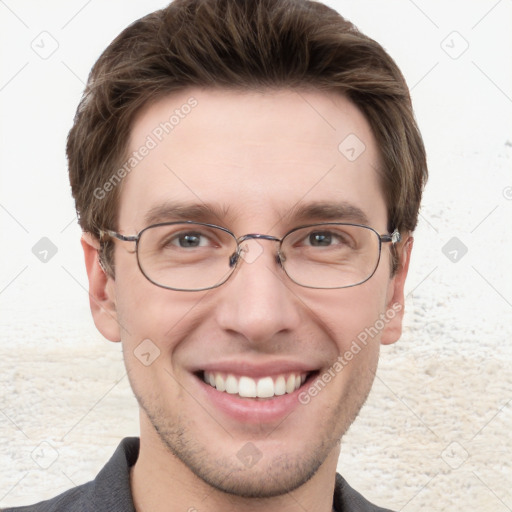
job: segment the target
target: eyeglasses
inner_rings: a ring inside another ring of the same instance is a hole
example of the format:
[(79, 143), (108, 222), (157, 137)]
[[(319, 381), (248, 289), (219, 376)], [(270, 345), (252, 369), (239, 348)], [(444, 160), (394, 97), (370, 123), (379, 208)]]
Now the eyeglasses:
[(396, 244), (402, 238), (397, 229), (391, 234), (381, 235), (371, 227), (357, 224), (343, 223), (327, 223), (299, 226), (286, 233), (282, 238), (260, 234), (248, 234), (238, 238), (226, 228), (206, 223), (188, 221), (160, 223), (146, 227), (136, 235), (128, 236), (109, 230), (100, 231), (100, 236), (108, 235), (122, 241), (135, 242), (138, 265), (143, 275), (151, 282), (160, 287), (178, 291), (200, 291), (216, 288), (228, 280), (242, 259), (251, 264), (262, 251), (261, 245), (251, 257), (247, 242), (252, 239), (278, 242), (276, 262), (293, 282), (303, 287), (319, 289), (335, 289), (356, 286), (370, 279), (377, 269), (380, 259), (382, 243)]

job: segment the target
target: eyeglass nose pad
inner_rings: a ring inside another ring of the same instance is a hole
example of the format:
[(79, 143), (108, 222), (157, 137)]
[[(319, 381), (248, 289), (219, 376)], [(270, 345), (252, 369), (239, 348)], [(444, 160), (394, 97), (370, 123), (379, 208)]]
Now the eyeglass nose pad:
[(237, 251), (230, 256), (229, 260), (229, 264), (230, 268), (234, 267), (238, 263), (240, 256), (239, 252)]
[[(230, 256), (229, 261), (229, 265), (231, 268), (235, 266), (238, 262), (240, 258), (240, 253), (237, 251)], [(282, 267), (284, 262), (287, 258), (280, 252), (279, 251), (276, 255), (276, 263)]]

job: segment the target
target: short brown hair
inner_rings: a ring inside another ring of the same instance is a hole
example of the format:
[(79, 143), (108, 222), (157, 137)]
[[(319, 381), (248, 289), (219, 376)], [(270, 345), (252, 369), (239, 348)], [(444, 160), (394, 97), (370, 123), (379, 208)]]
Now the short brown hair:
[[(106, 200), (94, 192), (103, 187), (126, 158), (129, 136), (135, 116), (145, 105), (171, 92), (194, 86), (249, 90), (267, 88), (313, 88), (321, 90), (334, 90), (346, 95), (366, 116), (376, 139), (382, 162), (380, 178), (388, 214), (388, 229), (412, 232), (416, 226), (422, 191), (427, 177), (426, 155), (422, 139), (414, 117), (409, 92), (402, 74), (393, 60), (378, 43), (366, 36), (334, 10), (320, 3), (306, 0), (175, 0), (166, 8), (147, 15), (126, 28), (105, 50), (92, 69), (67, 142), (70, 181), (81, 228), (99, 237), (100, 229), (117, 229), (117, 212), (121, 187), (113, 187)], [(104, 263), (109, 269), (112, 263), (110, 242), (106, 242)]]

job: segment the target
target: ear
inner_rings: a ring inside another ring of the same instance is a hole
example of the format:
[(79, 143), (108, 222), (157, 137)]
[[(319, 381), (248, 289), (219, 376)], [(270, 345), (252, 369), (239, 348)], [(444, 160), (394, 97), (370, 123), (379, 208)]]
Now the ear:
[(106, 274), (101, 265), (99, 259), (99, 242), (96, 237), (89, 233), (83, 233), (81, 243), (84, 253), (85, 262), (89, 283), (89, 296), (90, 306), (95, 325), (104, 337), (111, 341), (115, 342), (120, 341), (120, 330), (117, 318), (114, 279)]
[(388, 345), (394, 343), (401, 337), (402, 331), (402, 324), (405, 306), (404, 288), (409, 266), (411, 253), (413, 245), (413, 237), (409, 236), (399, 250), (400, 254), (399, 268), (389, 283), (385, 315), (387, 320), (381, 336), (381, 344)]

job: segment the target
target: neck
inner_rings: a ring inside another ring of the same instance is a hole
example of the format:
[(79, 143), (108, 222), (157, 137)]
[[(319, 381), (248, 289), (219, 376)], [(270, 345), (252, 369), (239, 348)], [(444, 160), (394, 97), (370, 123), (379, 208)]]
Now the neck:
[(140, 450), (138, 460), (131, 470), (131, 489), (136, 512), (184, 512), (223, 512), (243, 510), (249, 512), (290, 512), (298, 510), (308, 510), (308, 512), (331, 512), (335, 481), (336, 468), (339, 452), (339, 447), (332, 451), (313, 477), (300, 487), (285, 494), (269, 498), (247, 498), (226, 493), (212, 487), (197, 476), (168, 449), (150, 424), (141, 414)]

